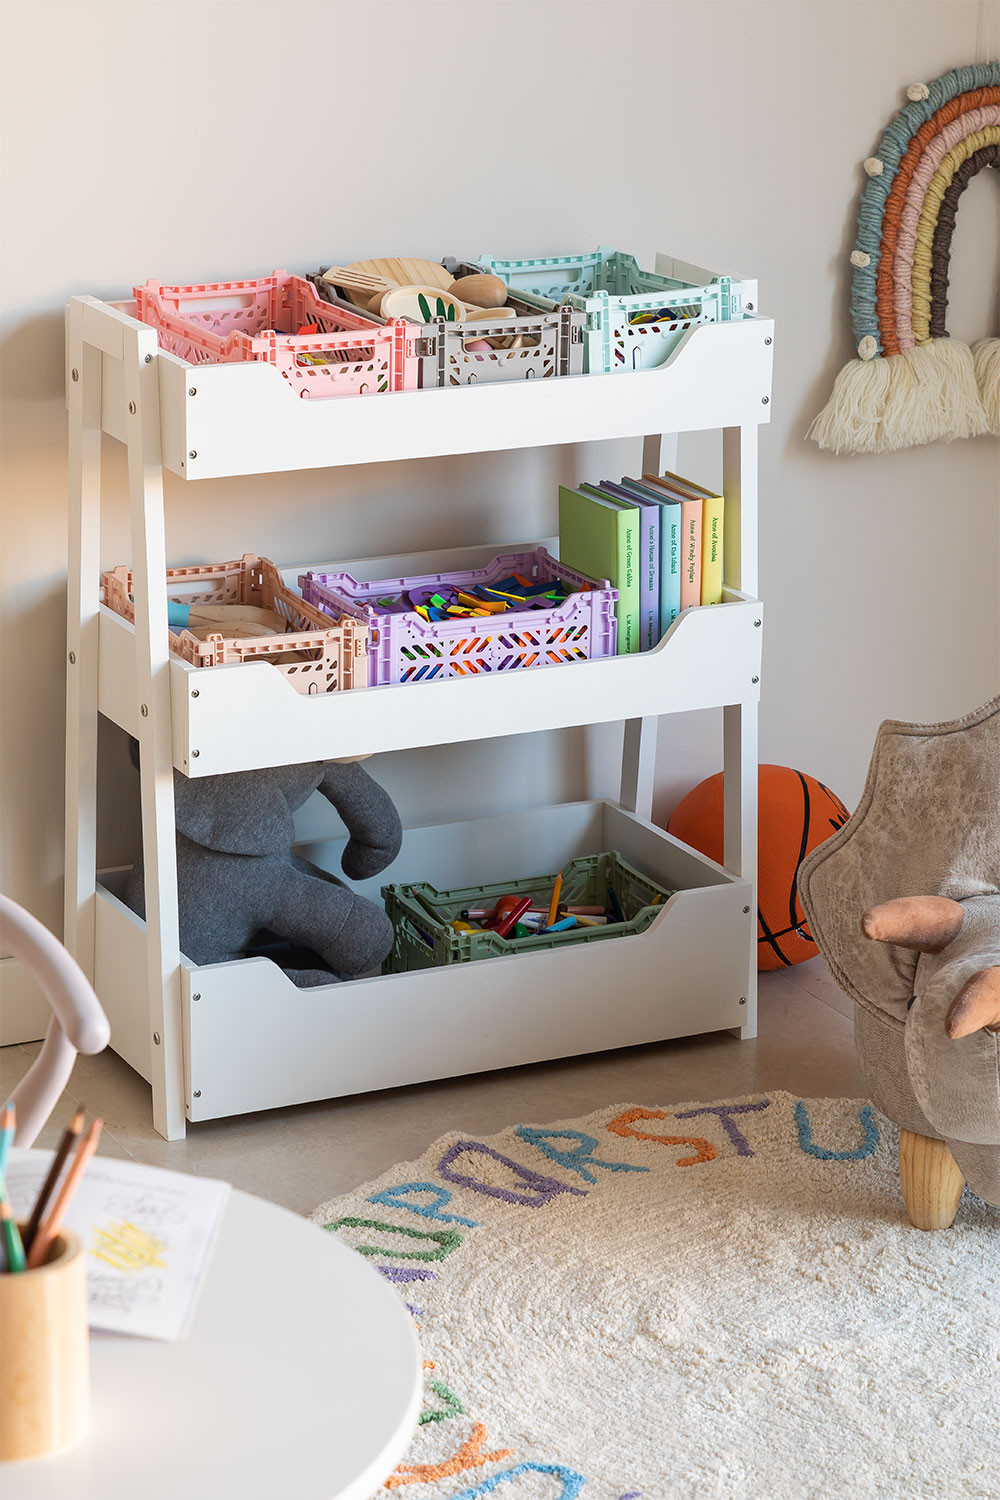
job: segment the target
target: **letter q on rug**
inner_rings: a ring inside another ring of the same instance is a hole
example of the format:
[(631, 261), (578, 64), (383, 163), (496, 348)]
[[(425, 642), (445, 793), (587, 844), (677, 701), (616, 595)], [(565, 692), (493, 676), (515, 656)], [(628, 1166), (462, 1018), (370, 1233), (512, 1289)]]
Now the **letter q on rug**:
[(782, 1091), (699, 1104), (615, 1105), (574, 1121), (520, 1124), (486, 1139), (451, 1131), (420, 1157), (317, 1209), (311, 1219), (350, 1244), (395, 1285), (418, 1327), (424, 1354), (425, 1400), (407, 1456), (378, 1492), (427, 1500), (749, 1500), (901, 1500), (986, 1500), (1000, 1492), (1000, 1214), (967, 1191), (952, 1229), (933, 1235), (910, 1227), (899, 1195), (894, 1127), (862, 1100), (803, 1100)]

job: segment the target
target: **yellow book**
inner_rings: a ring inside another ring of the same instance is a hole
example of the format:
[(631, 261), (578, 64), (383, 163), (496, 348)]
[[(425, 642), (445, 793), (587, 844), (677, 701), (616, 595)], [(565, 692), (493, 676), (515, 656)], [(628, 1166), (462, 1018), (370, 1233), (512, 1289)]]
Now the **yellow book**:
[(676, 490), (702, 500), (701, 565), (701, 604), (705, 606), (722, 602), (724, 567), (724, 498), (691, 481), (667, 472), (661, 477)]

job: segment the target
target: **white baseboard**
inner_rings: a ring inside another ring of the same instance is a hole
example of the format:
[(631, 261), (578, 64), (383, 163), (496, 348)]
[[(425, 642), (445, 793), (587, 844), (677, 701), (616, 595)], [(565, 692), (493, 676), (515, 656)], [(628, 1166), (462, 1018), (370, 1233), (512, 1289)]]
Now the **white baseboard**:
[(49, 1004), (34, 978), (19, 960), (9, 957), (0, 960), (0, 1045), (10, 1045), (43, 1039), (51, 1014)]

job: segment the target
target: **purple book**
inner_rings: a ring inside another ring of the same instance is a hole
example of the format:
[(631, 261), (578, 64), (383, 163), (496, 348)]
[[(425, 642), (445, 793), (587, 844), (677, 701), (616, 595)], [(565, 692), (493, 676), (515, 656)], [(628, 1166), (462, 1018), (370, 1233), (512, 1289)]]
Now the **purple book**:
[(603, 479), (599, 487), (614, 499), (637, 509), (640, 513), (639, 580), (640, 650), (650, 650), (659, 643), (661, 631), (660, 608), (660, 542), (661, 506), (655, 501), (641, 498), (619, 484)]

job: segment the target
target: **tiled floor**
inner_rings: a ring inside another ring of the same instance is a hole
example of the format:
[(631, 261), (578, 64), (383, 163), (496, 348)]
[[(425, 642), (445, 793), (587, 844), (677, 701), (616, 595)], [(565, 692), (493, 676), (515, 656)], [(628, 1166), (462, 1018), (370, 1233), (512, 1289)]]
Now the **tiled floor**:
[[(235, 1185), (303, 1213), (420, 1152), (449, 1128), (487, 1135), (515, 1122), (547, 1123), (620, 1102), (659, 1106), (685, 1101), (711, 1100), (780, 1087), (806, 1097), (863, 1094), (853, 1054), (852, 1003), (840, 992), (819, 958), (785, 973), (761, 975), (758, 1039), (743, 1043), (726, 1033), (659, 1044), (189, 1126), (186, 1140), (168, 1144), (152, 1131), (149, 1086), (112, 1052), (78, 1060), (68, 1090), (38, 1144), (49, 1145), (77, 1102), (104, 1118), (103, 1153), (226, 1179)], [(29, 1066), (38, 1043), (0, 1049), (0, 1097), (5, 1097)]]

